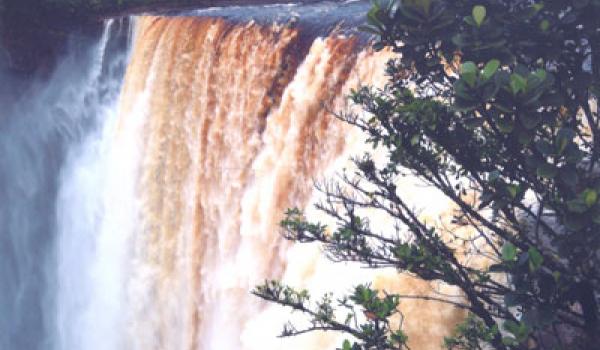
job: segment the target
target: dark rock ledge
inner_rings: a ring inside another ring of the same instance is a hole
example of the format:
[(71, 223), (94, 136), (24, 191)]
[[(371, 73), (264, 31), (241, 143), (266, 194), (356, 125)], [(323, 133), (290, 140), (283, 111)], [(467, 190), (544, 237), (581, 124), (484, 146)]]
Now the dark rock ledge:
[(75, 31), (95, 36), (101, 28), (102, 20), (112, 17), (118, 17), (149, 12), (157, 12), (221, 6), (252, 5), (298, 2), (307, 3), (316, 2), (320, 0), (291, 1), (273, 0), (0, 0), (0, 67), (23, 76), (43, 76), (51, 71), (55, 64), (56, 59), (64, 50), (71, 33)]

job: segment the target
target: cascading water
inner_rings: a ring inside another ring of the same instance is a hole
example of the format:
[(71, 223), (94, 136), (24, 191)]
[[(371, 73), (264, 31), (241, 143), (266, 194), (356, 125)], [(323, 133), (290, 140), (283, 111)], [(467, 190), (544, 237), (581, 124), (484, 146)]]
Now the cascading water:
[[(9, 248), (0, 271), (16, 289), (0, 292), (0, 310), (11, 315), (0, 322), (18, 321), (17, 325), (0, 323), (0, 330), (15, 330), (15, 334), (0, 335), (0, 349), (120, 350), (189, 349), (324, 349), (339, 346), (337, 336), (318, 334), (283, 340), (275, 338), (289, 311), (263, 304), (248, 292), (266, 278), (277, 278), (314, 291), (345, 291), (362, 280), (404, 291), (432, 292), (430, 286), (390, 271), (375, 277), (371, 271), (327, 263), (316, 246), (291, 247), (279, 237), (277, 224), (286, 208), (293, 206), (309, 209), (318, 198), (312, 187), (315, 179), (348, 165), (344, 161), (364, 147), (358, 135), (333, 118), (329, 111), (347, 108), (345, 94), (361, 83), (384, 84), (383, 67), (392, 54), (361, 50), (358, 40), (334, 34), (318, 38), (328, 25), (285, 25), (269, 24), (267, 18), (281, 7), (239, 9), (212, 9), (194, 13), (194, 17), (137, 17), (135, 34), (122, 90), (122, 71), (129, 49), (114, 50), (115, 36), (132, 30), (122, 21), (107, 21), (100, 41), (91, 49), (81, 74), (60, 69), (38, 96), (54, 90), (63, 92), (49, 101), (58, 114), (34, 109), (26, 119), (12, 118), (1, 126), (0, 151), (2, 194), (12, 205), (0, 208), (0, 223), (11, 235), (1, 235)], [(461, 313), (452, 309), (415, 302), (405, 304), (406, 326), (416, 349), (436, 349)], [(347, 2), (353, 16), (365, 13), (361, 2)], [(285, 5), (288, 20), (304, 14), (297, 7)], [(327, 7), (321, 4), (305, 15), (312, 19)], [(245, 15), (260, 14), (257, 23), (244, 20)], [(35, 326), (36, 336), (27, 338), (25, 328)], [(44, 128), (32, 134), (34, 122)], [(425, 323), (435, 317), (437, 328)], [(196, 17), (202, 14), (229, 18)]]
[[(123, 23), (108, 20), (98, 46), (98, 54), (92, 74), (105, 78), (112, 85), (92, 87), (97, 90), (106, 89), (102, 103), (94, 107), (98, 122), (94, 127), (90, 128), (80, 142), (71, 146), (59, 178), (60, 184), (57, 202), (57, 225), (56, 262), (57, 266), (56, 287), (56, 337), (54, 346), (58, 349), (117, 349), (121, 347), (113, 335), (115, 330), (123, 327), (121, 320), (122, 301), (121, 290), (125, 280), (123, 276), (124, 257), (127, 253), (127, 238), (135, 223), (134, 194), (130, 189), (134, 186), (129, 180), (136, 173), (135, 134), (124, 142), (115, 142), (114, 136), (118, 121), (117, 104), (123, 72), (115, 72), (119, 78), (110, 78), (110, 72), (102, 71), (108, 58), (106, 49), (115, 30), (119, 31), (125, 29), (131, 37), (131, 27), (115, 28)], [(122, 58), (115, 64), (122, 65), (127, 51), (121, 52)]]
[[(21, 96), (4, 94), (0, 122), (0, 217), (0, 278), (2, 285), (0, 289), (0, 349), (13, 350), (55, 349), (56, 314), (60, 309), (58, 300), (69, 297), (59, 292), (63, 273), (78, 274), (79, 262), (73, 259), (61, 270), (56, 270), (57, 262), (64, 258), (62, 249), (55, 250), (58, 240), (62, 212), (77, 210), (58, 199), (59, 187), (63, 187), (65, 172), (87, 134), (103, 122), (117, 98), (126, 62), (128, 27), (125, 21), (108, 21), (99, 41), (82, 34), (75, 35), (69, 43), (69, 52), (51, 77), (42, 82), (35, 83)], [(10, 86), (16, 86), (20, 80), (4, 72), (0, 78)], [(86, 245), (81, 245), (79, 256), (85, 260)], [(67, 294), (76, 296), (80, 291), (73, 289)], [(94, 235), (88, 230), (82, 230), (81, 234)], [(93, 193), (95, 189), (87, 189), (88, 193)], [(86, 191), (83, 187), (77, 191)]]

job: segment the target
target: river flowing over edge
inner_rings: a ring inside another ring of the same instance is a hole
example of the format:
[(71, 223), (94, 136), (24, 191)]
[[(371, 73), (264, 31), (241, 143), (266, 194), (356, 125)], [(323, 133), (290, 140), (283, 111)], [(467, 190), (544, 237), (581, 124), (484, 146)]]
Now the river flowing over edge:
[[(291, 317), (286, 309), (264, 304), (249, 294), (250, 289), (267, 278), (278, 278), (297, 287), (307, 287), (316, 294), (327, 291), (346, 292), (359, 281), (408, 293), (431, 293), (440, 288), (388, 271), (378, 272), (333, 264), (323, 258), (318, 246), (291, 246), (279, 236), (278, 223), (287, 207), (296, 206), (327, 223), (335, 224), (311, 208), (321, 195), (313, 189), (314, 182), (352, 165), (346, 159), (366, 149), (361, 136), (334, 118), (330, 112), (349, 108), (345, 97), (359, 82), (383, 86), (383, 67), (392, 54), (357, 49), (357, 40), (332, 34), (305, 44), (299, 28), (251, 23), (233, 23), (217, 18), (167, 17), (143, 17), (136, 19), (135, 34), (120, 21), (108, 21), (100, 41), (92, 50), (91, 67), (83, 85), (62, 102), (85, 107), (86, 112), (73, 112), (73, 106), (62, 107), (64, 118), (80, 118), (65, 127), (78, 135), (64, 145), (65, 161), (55, 169), (59, 181), (56, 197), (56, 253), (47, 259), (57, 270), (44, 268), (48, 280), (44, 316), (57, 332), (50, 342), (56, 349), (324, 349), (339, 346), (339, 335), (316, 334), (289, 339), (275, 339), (282, 324)], [(421, 349), (436, 349), (462, 313), (433, 303), (406, 302), (402, 306), (412, 346)], [(419, 205), (437, 204), (433, 212), (447, 211), (445, 199), (433, 200), (409, 178), (401, 189)], [(111, 56), (112, 35), (127, 30), (132, 53), (121, 52), (118, 61)], [(123, 87), (118, 67), (130, 55)], [(373, 217), (385, 230), (386, 218)]]

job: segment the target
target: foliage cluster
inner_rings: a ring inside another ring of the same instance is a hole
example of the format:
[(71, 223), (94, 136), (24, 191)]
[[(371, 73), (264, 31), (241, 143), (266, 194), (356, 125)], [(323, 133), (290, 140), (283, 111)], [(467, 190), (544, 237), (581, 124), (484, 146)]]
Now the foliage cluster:
[[(600, 197), (600, 131), (597, 102), (600, 86), (600, 0), (393, 0), (374, 2), (364, 29), (376, 35), (375, 49), (391, 48), (400, 55), (386, 66), (390, 82), (381, 90), (363, 86), (350, 97), (369, 114), (367, 118), (347, 112), (338, 117), (366, 133), (373, 148), (388, 152), (385, 164), (373, 161), (372, 150), (355, 159), (357, 173), (342, 173), (336, 182), (322, 187), (326, 200), (318, 206), (339, 223), (332, 234), (321, 224), (312, 222), (296, 209), (290, 210), (282, 223), (285, 237), (296, 242), (321, 242), (331, 259), (358, 262), (372, 268), (390, 267), (426, 280), (442, 281), (461, 290), (464, 301), (443, 300), (468, 311), (469, 316), (444, 343), (447, 349), (594, 349), (600, 338), (598, 299), (600, 292)], [(317, 330), (343, 331), (351, 336), (341, 349), (406, 349), (406, 336), (389, 321), (401, 310), (402, 296), (361, 285), (348, 296), (334, 302), (331, 297), (313, 303), (306, 292), (298, 292), (277, 282), (269, 282), (253, 291), (259, 297), (309, 314), (313, 325), (300, 330), (288, 325), (283, 335), (287, 336)], [(402, 176), (415, 176), (448, 197), (458, 209), (451, 227), (435, 227), (422, 220), (395, 184)], [(361, 213), (362, 208), (377, 210), (397, 222), (396, 232), (382, 232)], [(482, 258), (486, 264), (470, 264), (459, 256), (463, 253)], [(334, 311), (337, 307), (351, 311), (344, 320)], [(467, 236), (461, 233), (466, 228), (473, 233)], [(471, 247), (460, 254), (459, 247)]]

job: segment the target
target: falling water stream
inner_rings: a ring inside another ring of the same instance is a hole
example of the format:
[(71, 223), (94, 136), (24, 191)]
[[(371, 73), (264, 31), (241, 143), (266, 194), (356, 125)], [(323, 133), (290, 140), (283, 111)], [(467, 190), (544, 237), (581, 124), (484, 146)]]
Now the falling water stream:
[[(290, 317), (287, 311), (261, 302), (249, 294), (250, 289), (267, 278), (278, 278), (300, 287), (309, 287), (316, 293), (332, 290), (343, 293), (360, 281), (407, 291), (430, 292), (430, 286), (389, 270), (378, 274), (353, 266), (341, 266), (325, 261), (317, 246), (292, 246), (280, 238), (277, 225), (286, 207), (297, 206), (315, 215), (312, 205), (320, 196), (313, 188), (314, 180), (347, 166), (347, 158), (365, 147), (360, 135), (332, 117), (331, 111), (349, 108), (345, 95), (362, 82), (381, 86), (386, 81), (382, 70), (391, 52), (374, 53), (343, 31), (340, 21), (326, 11), (338, 5), (323, 3), (308, 10), (292, 5), (202, 10), (167, 16), (143, 16), (130, 20), (108, 20), (98, 41), (79, 50), (86, 54), (65, 57), (53, 77), (35, 89), (33, 97), (15, 103), (0, 122), (0, 193), (5, 202), (0, 206), (1, 243), (0, 278), (8, 284), (0, 290), (0, 349), (120, 350), (185, 349), (332, 349), (340, 343), (337, 334), (314, 334), (291, 339), (276, 338), (282, 324)], [(457, 310), (415, 302), (405, 305), (409, 335), (417, 349), (438, 349), (443, 335), (461, 315)], [(364, 8), (364, 2), (347, 2), (346, 23), (354, 23)]]
[[(51, 77), (33, 84), (21, 96), (4, 96), (0, 118), (0, 237), (0, 278), (0, 295), (0, 349), (13, 350), (46, 349), (61, 348), (56, 346), (56, 315), (59, 310), (59, 300), (80, 294), (74, 287), (65, 295), (58, 292), (65, 274), (76, 274), (86, 267), (84, 252), (89, 248), (85, 244), (79, 245), (81, 260), (71, 265), (67, 271), (56, 266), (66, 258), (73, 262), (77, 257), (65, 257), (58, 243), (62, 234), (63, 218), (67, 212), (80, 213), (78, 205), (94, 205), (90, 203), (78, 203), (72, 206), (61, 200), (65, 195), (67, 174), (77, 161), (83, 144), (93, 138), (91, 131), (102, 128), (116, 104), (125, 68), (130, 27), (124, 19), (106, 22), (100, 40), (82, 34), (74, 35), (69, 44), (69, 53), (65, 56)], [(20, 80), (6, 72), (0, 72), (0, 80), (7, 86), (17, 86)], [(92, 226), (79, 227), (81, 236), (94, 236)], [(99, 166), (91, 158), (88, 163), (77, 166), (82, 169), (89, 165), (89, 172)], [(76, 190), (91, 196), (95, 189), (82, 187)], [(81, 238), (75, 244), (85, 242)]]

